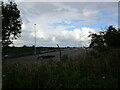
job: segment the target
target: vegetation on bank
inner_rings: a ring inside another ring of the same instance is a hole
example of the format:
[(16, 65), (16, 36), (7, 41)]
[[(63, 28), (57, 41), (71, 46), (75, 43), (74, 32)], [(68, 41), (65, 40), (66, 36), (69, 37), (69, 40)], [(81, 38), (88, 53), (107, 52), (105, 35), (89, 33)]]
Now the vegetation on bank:
[[(67, 56), (63, 56), (62, 59), (62, 61), (51, 60), (41, 61), (41, 63), (37, 65), (35, 64), (31, 64), (31, 66), (29, 66), (17, 63), (11, 66), (3, 67), (3, 88), (117, 88), (119, 87), (120, 77), (119, 79), (120, 73), (120, 66), (119, 68), (120, 62), (119, 58), (120, 52), (120, 46), (119, 48), (120, 42), (119, 40), (120, 36), (120, 29), (118, 29), (118, 30), (111, 26), (104, 32), (100, 32), (99, 34), (91, 34), (92, 37), (90, 47), (91, 47), (95, 50), (97, 50), (97, 52), (93, 53), (91, 53), (85, 57), (80, 57), (76, 59), (72, 59)], [(27, 47), (22, 47), (22, 49), (19, 49), (22, 50), (27, 51)], [(16, 52), (19, 51), (19, 50), (15, 50)], [(47, 48), (49, 51), (50, 49), (49, 47), (49, 49)], [(32, 49), (34, 48), (33, 46)], [(6, 50), (8, 49), (3, 49)]]
[[(120, 52), (120, 28), (116, 29), (115, 27), (111, 26), (109, 26), (106, 30), (106, 31), (101, 32), (98, 34), (93, 33), (89, 36), (92, 37), (90, 46), (98, 51), (99, 52), (94, 55), (89, 55), (84, 58), (80, 57), (77, 59), (73, 59), (69, 58), (66, 56), (62, 57), (62, 61), (59, 62), (54, 60), (49, 60), (42, 62), (38, 65), (32, 64), (31, 67), (17, 63), (11, 66), (3, 67), (2, 73), (3, 75), (2, 81), (3, 89), (6, 88), (117, 88), (120, 81), (120, 62), (119, 58)], [(26, 47), (26, 46), (18, 48), (16, 47), (9, 47), (10, 44), (13, 44), (13, 40), (19, 38), (21, 35), (21, 29), (22, 21), (20, 16), (20, 12), (17, 7), (17, 4), (13, 2), (6, 3), (6, 4), (2, 2), (1, 4), (2, 10), (2, 51), (3, 49), (2, 54), (5, 55), (7, 54), (8, 56), (10, 55), (12, 56), (17, 55), (15, 56), (32, 55), (34, 52), (34, 47)], [(37, 48), (37, 53), (41, 53), (42, 50), (45, 51), (56, 49), (59, 49), (57, 48)]]
[(43, 62), (39, 65), (32, 64), (31, 67), (30, 67), (26, 65), (17, 64), (17, 62), (15, 65), (6, 67), (3, 68), (3, 88), (116, 88), (118, 87), (120, 72), (120, 67), (119, 69), (120, 62), (119, 58), (120, 52), (120, 48), (112, 48), (106, 51), (102, 52), (101, 52), (94, 55), (91, 55), (84, 58), (72, 59), (65, 57), (64, 56), (63, 61), (60, 62), (52, 60), (48, 60)]

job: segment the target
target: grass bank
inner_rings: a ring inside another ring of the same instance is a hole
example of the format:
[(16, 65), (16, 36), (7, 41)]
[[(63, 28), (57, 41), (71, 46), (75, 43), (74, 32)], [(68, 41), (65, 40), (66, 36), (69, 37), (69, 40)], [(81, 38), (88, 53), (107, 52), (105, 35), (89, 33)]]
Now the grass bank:
[(71, 59), (66, 56), (67, 57), (63, 57), (63, 61), (57, 62), (59, 61), (51, 60), (50, 60), (43, 62), (39, 65), (32, 64), (30, 68), (26, 65), (17, 64), (17, 62), (15, 65), (6, 67), (3, 68), (3, 88), (118, 88), (119, 79), (120, 73), (120, 62), (119, 58), (120, 52), (120, 48), (113, 48), (115, 49), (110, 49), (109, 51), (98, 53), (97, 54), (85, 57), (86, 58)]

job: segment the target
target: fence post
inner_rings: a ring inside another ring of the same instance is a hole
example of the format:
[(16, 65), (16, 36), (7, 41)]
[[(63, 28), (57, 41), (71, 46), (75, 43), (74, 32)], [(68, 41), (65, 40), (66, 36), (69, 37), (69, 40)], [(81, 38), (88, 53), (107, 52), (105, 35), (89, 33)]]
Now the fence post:
[(60, 51), (60, 62), (61, 60), (61, 49), (57, 43), (57, 45)]

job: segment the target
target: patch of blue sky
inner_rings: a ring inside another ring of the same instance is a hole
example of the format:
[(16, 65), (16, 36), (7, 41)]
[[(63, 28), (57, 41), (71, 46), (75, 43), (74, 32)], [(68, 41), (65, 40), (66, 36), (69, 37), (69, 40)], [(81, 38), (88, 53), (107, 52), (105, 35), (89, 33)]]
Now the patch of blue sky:
[(118, 17), (111, 17), (107, 19), (111, 20), (109, 21), (116, 22), (117, 24), (118, 20)]
[(107, 11), (101, 11), (97, 14), (100, 15), (110, 15), (115, 13), (115, 11), (109, 11), (111, 12)]
[(32, 14), (28, 14), (28, 17), (34, 19), (32, 18), (36, 18), (36, 16)]
[(71, 19), (69, 20), (73, 23), (76, 23), (81, 22), (86, 20), (83, 19)]
[(117, 17), (115, 16), (114, 16), (116, 12), (117, 13), (119, 12), (117, 11), (110, 11), (112, 12), (104, 11), (98, 11), (100, 12), (96, 14), (97, 21), (98, 20), (110, 17)]
[(110, 25), (117, 25), (118, 23), (118, 17), (114, 15), (117, 14), (117, 11), (105, 12), (107, 11), (100, 11), (96, 16), (97, 25), (98, 23), (100, 27), (104, 27)]
[(63, 26), (72, 25), (72, 23), (66, 23), (63, 21), (55, 23), (53, 23), (52, 26)]
[[(104, 28), (114, 24), (110, 23), (107, 23), (101, 20), (104, 20), (102, 17), (98, 17), (96, 18), (97, 22), (96, 24), (88, 25), (83, 24), (81, 25), (76, 25), (75, 23), (83, 22), (86, 20), (78, 19), (65, 19), (60, 22), (53, 23), (52, 25), (53, 27), (62, 26), (69, 26), (73, 25), (75, 27), (66, 28), (66, 30), (71, 31), (75, 29), (79, 29), (85, 27), (93, 29), (96, 31), (100, 31), (104, 29)], [(116, 22), (117, 22), (117, 18), (113, 17), (108, 17), (104, 19), (107, 20), (111, 20), (109, 21)], [(107, 12), (102, 12), (103, 14), (107, 14), (106, 13)], [(107, 13), (108, 14), (109, 14), (111, 13)]]
[(65, 19), (60, 22), (53, 23), (52, 26), (65, 26), (74, 25), (76, 23), (81, 22), (86, 20), (78, 19)]
[(90, 28), (93, 29), (98, 32), (99, 31), (100, 31), (106, 27), (110, 26), (110, 24), (102, 23), (96, 23), (98, 24), (86, 25), (78, 25), (74, 27), (70, 28), (66, 28), (66, 30), (71, 31), (75, 29), (80, 29), (84, 27)]

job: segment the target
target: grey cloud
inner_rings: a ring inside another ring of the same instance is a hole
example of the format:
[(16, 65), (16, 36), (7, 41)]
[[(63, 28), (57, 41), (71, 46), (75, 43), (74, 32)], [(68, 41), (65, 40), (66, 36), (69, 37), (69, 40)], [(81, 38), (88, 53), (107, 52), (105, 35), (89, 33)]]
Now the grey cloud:
[[(22, 36), (18, 41), (21, 40), (23, 41), (21, 45), (24, 44), (34, 44), (34, 36), (31, 35), (31, 33), (34, 33), (34, 28), (33, 24), (36, 23), (37, 23), (38, 27), (37, 29), (41, 30), (40, 33), (44, 32), (43, 33), (43, 36), (44, 34), (46, 38), (41, 37), (37, 38), (38, 45), (55, 45), (56, 42), (52, 42), (52, 37), (54, 36), (58, 42), (60, 44), (65, 45), (75, 45), (75, 43), (80, 43), (75, 41), (74, 37), (66, 35), (66, 37), (63, 37), (63, 35), (60, 35), (59, 32), (61, 30), (65, 30), (66, 27), (62, 26), (63, 27), (58, 27), (55, 31), (54, 27), (53, 30), (51, 29), (50, 24), (57, 22), (64, 19), (81, 19), (81, 18), (86, 20), (87, 21), (77, 23), (74, 25), (89, 25), (94, 24), (98, 22), (96, 19), (97, 16), (96, 16), (99, 11), (105, 11), (109, 12), (113, 11), (117, 9), (117, 3), (99, 2), (90, 3), (86, 2), (87, 3), (82, 2), (78, 3), (72, 2), (73, 3), (68, 2), (54, 3), (49, 2), (45, 3), (41, 2), (23, 2), (18, 5), (18, 6), (21, 11), (21, 14), (23, 22), (26, 26), (26, 29), (23, 29)], [(101, 16), (102, 19), (104, 19), (104, 21), (107, 21), (107, 16)], [(19, 42), (16, 42), (16, 44), (17, 46)], [(110, 17), (113, 17), (111, 14)], [(86, 41), (82, 42), (85, 43), (86, 43)]]

